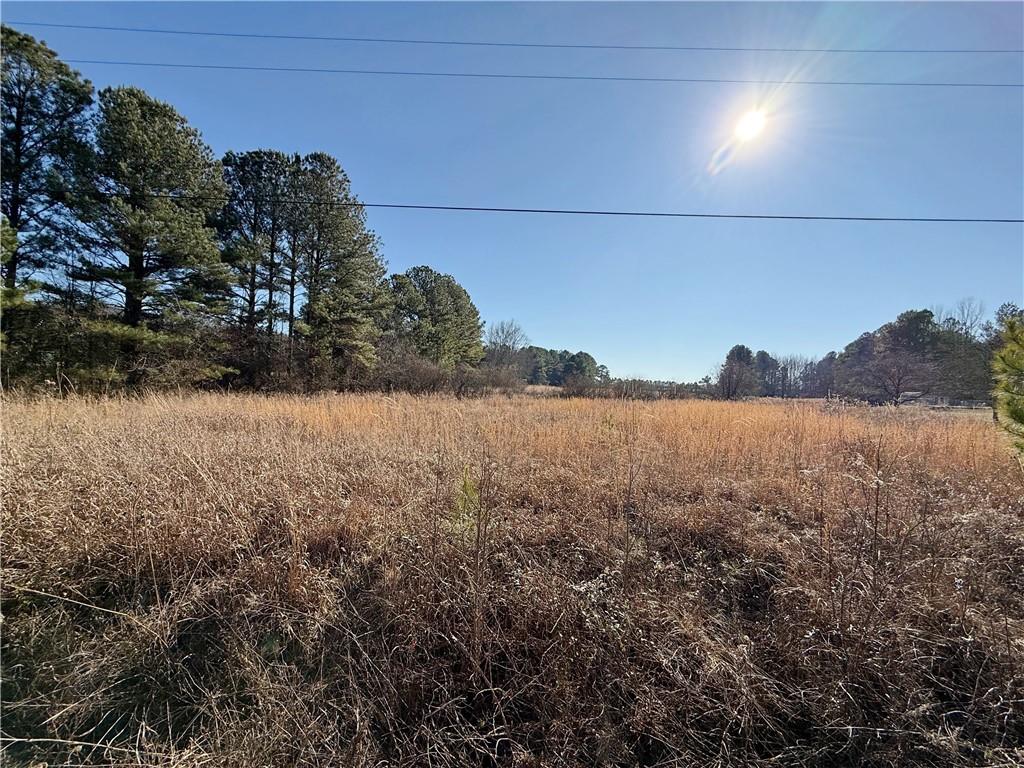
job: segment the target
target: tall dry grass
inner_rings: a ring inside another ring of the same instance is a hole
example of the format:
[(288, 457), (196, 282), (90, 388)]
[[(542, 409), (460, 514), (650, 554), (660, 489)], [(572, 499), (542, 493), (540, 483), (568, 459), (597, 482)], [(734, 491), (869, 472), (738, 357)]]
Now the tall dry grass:
[(280, 397), (189, 395), (126, 400), (6, 401), (3, 422), (3, 751), (10, 764), (455, 766), (1016, 765), (1024, 759), (1024, 476), (1005, 439), (989, 422), (906, 410), (830, 408), (820, 403), (640, 403), (529, 398), (468, 400), (378, 396)]

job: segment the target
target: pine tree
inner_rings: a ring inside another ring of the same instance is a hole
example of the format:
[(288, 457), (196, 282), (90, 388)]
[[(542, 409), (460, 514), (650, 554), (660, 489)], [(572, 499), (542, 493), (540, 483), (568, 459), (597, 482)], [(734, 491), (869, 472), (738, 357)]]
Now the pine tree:
[(92, 285), (103, 301), (120, 309), (117, 316), (96, 320), (93, 330), (118, 347), (118, 376), (133, 385), (179, 376), (194, 380), (218, 375), (219, 369), (194, 356), (223, 305), (227, 283), (213, 229), (208, 224), (225, 197), (220, 167), (198, 133), (171, 106), (153, 99), (138, 88), (109, 88), (101, 91), (92, 196), (81, 217), (88, 230), (89, 248), (81, 257), (74, 277)]
[(305, 157), (302, 162), (304, 199), (309, 201), (305, 214), (306, 232), (303, 249), (305, 261), (303, 272), (306, 302), (303, 312), (303, 330), (307, 336), (309, 376), (314, 387), (352, 383), (373, 370), (377, 360), (375, 344), (379, 334), (379, 318), (386, 298), (382, 285), (385, 269), (376, 236), (366, 228), (365, 213), (351, 192), (349, 180), (335, 158), (322, 152)]
[(290, 381), (294, 371), (294, 364), (300, 294), (304, 256), (307, 245), (310, 220), (310, 207), (307, 202), (307, 174), (300, 155), (293, 155), (289, 160), (286, 201), (284, 205), (283, 228), (284, 254), (282, 260), (282, 281), (287, 298), (284, 314), (287, 342), (287, 373)]
[(241, 334), (235, 356), (246, 383), (256, 386), (268, 386), (274, 378), (274, 353), (277, 325), (282, 316), (281, 291), (286, 288), (287, 228), (292, 209), (293, 179), (296, 174), (294, 159), (274, 150), (256, 150), (240, 153), (228, 152), (222, 162), (229, 197), (218, 222), (224, 250), (222, 256), (234, 274), (235, 314)]
[(2, 297), (0, 303), (0, 338), (2, 342), (2, 379), (5, 386), (22, 377), (31, 380), (54, 375), (47, 353), (61, 338), (50, 332), (48, 309), (39, 303), (37, 294), (56, 280), (75, 231), (71, 207), (79, 192), (88, 164), (89, 110), (93, 96), (92, 85), (64, 63), (46, 45), (5, 25), (2, 29), (2, 89), (0, 93), (2, 128), (0, 147), (0, 213), (3, 219)]
[(754, 368), (754, 362), (753, 352), (744, 345), (736, 345), (729, 350), (718, 376), (718, 384), (721, 396), (727, 399), (735, 399), (754, 394), (757, 390), (757, 380)]
[[(12, 227), (8, 224), (6, 216), (0, 214), (0, 265), (5, 266), (10, 263), (17, 249), (17, 236)], [(5, 313), (15, 311), (24, 305), (25, 299), (23, 291), (16, 287), (11, 287), (4, 285), (0, 297), (0, 312)], [(8, 354), (7, 333), (0, 331), (0, 353)]]
[(34, 270), (53, 267), (65, 238), (66, 201), (74, 197), (88, 161), (88, 121), (93, 92), (91, 84), (59, 59), (53, 51), (30, 36), (4, 26), (2, 32), (2, 140), (0, 144), (0, 163), (2, 167), (2, 214), (17, 237), (16, 247), (8, 254), (3, 266), (4, 285), (9, 289), (17, 288)]
[(1014, 437), (1017, 448), (1024, 454), (1024, 320), (1009, 317), (1005, 322), (1002, 334), (1003, 345), (996, 351), (993, 362), (993, 370), (996, 384), (995, 389), (995, 399), (1001, 425)]
[(277, 293), (282, 284), (282, 265), (287, 216), (294, 172), (294, 162), (281, 152), (270, 150), (256, 150), (242, 153), (229, 152), (223, 159), (224, 175), (228, 191), (228, 199), (220, 219), (221, 236), (225, 246), (225, 259), (236, 270), (241, 304), (238, 318), (253, 335), (263, 323), (268, 336), (272, 335), (280, 315)]
[(467, 292), (452, 276), (439, 273), (427, 266), (418, 266), (391, 278), (391, 287), (394, 298), (394, 312), (391, 324), (394, 333), (400, 338), (408, 339), (420, 354), (449, 371), (463, 365), (475, 365), (483, 358), (484, 352), (481, 337), (483, 326), (478, 311)]

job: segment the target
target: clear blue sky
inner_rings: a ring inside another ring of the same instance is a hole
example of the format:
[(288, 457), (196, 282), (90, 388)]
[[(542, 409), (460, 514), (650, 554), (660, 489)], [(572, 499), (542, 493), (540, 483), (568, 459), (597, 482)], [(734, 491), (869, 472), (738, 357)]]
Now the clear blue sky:
[[(171, 70), (79, 65), (95, 85), (134, 84), (175, 105), (219, 152), (266, 147), (291, 152), (327, 151), (338, 157), (364, 201), (496, 206), (804, 214), (1020, 217), (1024, 214), (1024, 105), (1020, 90), (683, 84), (489, 80)], [(590, 351), (616, 375), (693, 380), (708, 372), (736, 342), (778, 353), (824, 354), (909, 308), (949, 305), (969, 295), (994, 308), (1024, 295), (1024, 226), (1002, 225), (642, 219), (370, 210), (391, 271), (423, 263), (452, 274), (467, 287), (486, 321), (516, 318), (536, 345)], [(551, 42), (792, 47), (1023, 48), (1024, 14), (1020, 3), (752, 4), (185, 4), (3, 3), (4, 20), (278, 33)], [(883, 55), (510, 49), (203, 38), (21, 27), (51, 45), (62, 57), (312, 67), (764, 79), (1022, 81), (1022, 55)], [(761, 103), (770, 114), (765, 132), (714, 176), (707, 164), (746, 110)]]

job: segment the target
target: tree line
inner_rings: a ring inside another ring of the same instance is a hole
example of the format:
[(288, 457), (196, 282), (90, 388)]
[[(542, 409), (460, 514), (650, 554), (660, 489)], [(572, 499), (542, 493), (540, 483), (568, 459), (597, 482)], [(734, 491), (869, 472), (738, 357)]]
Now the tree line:
[(297, 155), (266, 149), (215, 155), (199, 134), (174, 108), (131, 86), (97, 91), (43, 43), (5, 26), (3, 30), (2, 133), (3, 385), (49, 381), (83, 390), (192, 384), (302, 390), (359, 386), (400, 386), (427, 389), (480, 380), (469, 373), (484, 360), (483, 323), (468, 293), (455, 279), (422, 265), (388, 277), (380, 245), (340, 163), (326, 152)]
[(757, 396), (766, 397), (847, 397), (874, 403), (900, 403), (923, 399), (940, 399), (951, 402), (991, 403), (993, 388), (993, 362), (1005, 342), (1004, 333), (1010, 324), (1024, 320), (1024, 311), (1012, 302), (1001, 305), (992, 319), (985, 321), (982, 305), (972, 300), (964, 300), (953, 310), (912, 310), (901, 313), (896, 319), (858, 337), (837, 353), (831, 352), (819, 359), (796, 356), (775, 357), (762, 349), (755, 353), (743, 344), (732, 347), (714, 377), (709, 376), (699, 384), (706, 393), (728, 399)]
[(994, 371), (1005, 380), (1018, 358), (997, 352), (1024, 323), (1020, 307), (1006, 303), (987, 323), (977, 302), (963, 301), (954, 311), (911, 310), (820, 359), (775, 355), (736, 344), (714, 373), (693, 384), (616, 379), (590, 354), (532, 346), (516, 322), (499, 322), (486, 329), (468, 292), (454, 278), (422, 265), (388, 276), (380, 245), (339, 161), (323, 151), (300, 155), (265, 149), (216, 155), (176, 109), (133, 87), (95, 89), (42, 42), (3, 25), (0, 255), (3, 279), (0, 378), (4, 387), (51, 382), (61, 389), (96, 390), (187, 385), (303, 391), (367, 387), (424, 392), (450, 388), (458, 392), (532, 384), (560, 387), (564, 393), (633, 397), (852, 397), (880, 404), (937, 395), (955, 401), (990, 401)]
[(990, 320), (985, 320), (982, 304), (966, 298), (953, 310), (909, 310), (872, 332), (862, 334), (839, 353), (830, 353), (819, 360), (792, 358), (776, 366), (765, 352), (751, 356), (749, 347), (733, 347), (718, 373), (718, 391), (724, 395), (729, 382), (741, 380), (751, 393), (764, 394), (776, 370), (785, 378), (797, 371), (797, 397), (843, 396), (878, 404), (898, 404), (930, 398), (952, 404), (992, 404), (994, 417), (1011, 436), (1018, 451), (1024, 456), (1024, 309), (1010, 301), (1001, 305)]

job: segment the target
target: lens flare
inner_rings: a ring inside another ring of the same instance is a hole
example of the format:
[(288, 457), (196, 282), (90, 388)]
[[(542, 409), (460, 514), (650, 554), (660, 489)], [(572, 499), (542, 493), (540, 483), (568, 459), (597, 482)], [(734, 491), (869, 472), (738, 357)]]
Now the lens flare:
[(737, 139), (744, 142), (752, 140), (756, 137), (763, 131), (766, 120), (764, 113), (759, 110), (753, 110), (746, 113), (739, 121), (735, 129), (735, 135)]

